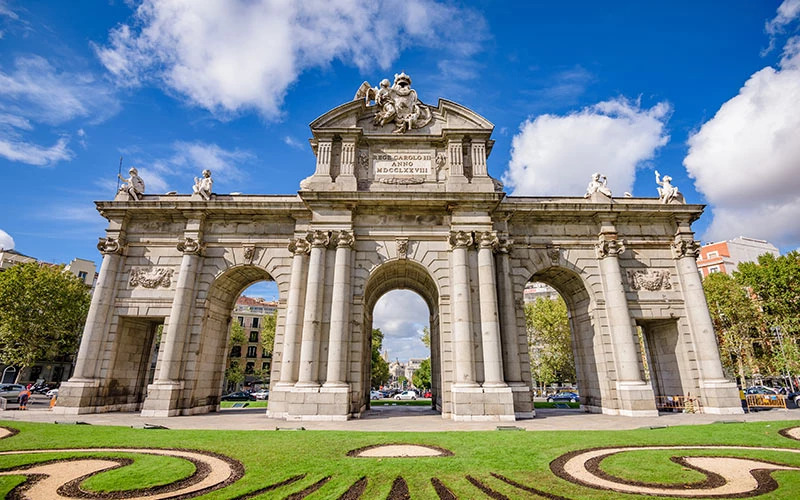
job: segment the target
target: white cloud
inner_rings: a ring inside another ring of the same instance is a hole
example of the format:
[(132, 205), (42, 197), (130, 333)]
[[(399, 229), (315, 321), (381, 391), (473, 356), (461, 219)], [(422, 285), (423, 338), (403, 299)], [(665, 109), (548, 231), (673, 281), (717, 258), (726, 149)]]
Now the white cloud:
[(713, 206), (714, 219), (704, 237), (717, 240), (743, 235), (768, 239), (778, 245), (797, 245), (800, 240), (800, 167), (800, 52), (800, 38), (796, 37), (788, 41), (778, 68), (766, 67), (751, 76), (736, 96), (723, 104), (714, 117), (701, 126), (699, 131), (689, 138), (689, 151), (684, 163), (698, 191), (702, 192)]
[(58, 162), (72, 159), (74, 155), (67, 145), (68, 141), (67, 138), (62, 137), (52, 146), (48, 147), (44, 147), (31, 143), (19, 140), (7, 139), (0, 139), (0, 156), (4, 157), (11, 161), (15, 161), (40, 166), (48, 166)]
[(238, 165), (255, 157), (250, 153), (237, 150), (225, 150), (217, 145), (197, 142), (176, 142), (174, 146), (177, 152), (171, 159), (171, 164), (189, 167), (197, 171), (198, 176), (203, 169), (210, 169), (215, 180), (229, 180), (241, 178), (242, 173)]
[(565, 116), (545, 114), (523, 123), (518, 134), (513, 139), (509, 167), (503, 177), (504, 184), (513, 188), (512, 195), (583, 195), (592, 173), (597, 172), (607, 175), (609, 186), (616, 197), (632, 189), (636, 168), (654, 157), (657, 150), (670, 140), (664, 129), (672, 107), (666, 102), (659, 103), (648, 109), (643, 109), (638, 101), (619, 98), (601, 102)]
[(388, 350), (390, 360), (398, 359), (406, 362), (410, 357), (423, 358), (430, 356), (430, 351), (420, 340), (422, 328), (428, 326), (430, 313), (427, 304), (417, 293), (407, 290), (393, 290), (381, 297), (376, 304), (373, 311), (373, 328), (380, 328), (384, 334), (383, 349)]
[(387, 1), (325, 0), (298, 2), (275, 0), (146, 0), (137, 8), (133, 22), (112, 29), (108, 46), (95, 46), (99, 59), (122, 85), (138, 85), (153, 80), (184, 96), (191, 102), (223, 117), (250, 109), (258, 110), (266, 119), (277, 119), (288, 87), (307, 69), (326, 66), (337, 60), (354, 65), (364, 72), (375, 66), (387, 70), (405, 47), (437, 47), (447, 54), (465, 57), (477, 51), (485, 29), (485, 21), (471, 11), (426, 0)]
[(59, 124), (78, 117), (90, 118), (93, 122), (98, 122), (118, 112), (119, 104), (108, 86), (95, 80), (90, 73), (74, 73), (56, 70), (46, 59), (39, 56), (17, 57), (14, 62), (14, 71), (7, 73), (0, 71), (0, 110), (41, 123)]
[(765, 29), (769, 34), (774, 35), (783, 31), (785, 27), (795, 19), (800, 17), (800, 0), (784, 0), (778, 8), (776, 17), (766, 23)]
[(289, 146), (295, 149), (304, 149), (304, 144), (296, 139), (288, 135), (284, 137), (283, 142)]
[[(15, 243), (13, 238), (6, 232), (0, 229), (0, 249), (9, 250), (13, 250), (15, 247)], [(0, 9), (2, 6), (0, 4)]]
[(8, 6), (8, 2), (5, 0), (0, 0), (0, 16), (6, 16), (10, 18), (16, 20), (20, 17)]

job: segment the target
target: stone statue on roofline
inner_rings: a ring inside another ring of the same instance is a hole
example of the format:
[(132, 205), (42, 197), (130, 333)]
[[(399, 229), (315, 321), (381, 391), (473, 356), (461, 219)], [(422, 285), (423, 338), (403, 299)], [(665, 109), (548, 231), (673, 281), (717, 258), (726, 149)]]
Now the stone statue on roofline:
[(213, 182), (211, 175), (211, 171), (207, 169), (202, 171), (202, 178), (194, 177), (193, 195), (197, 195), (207, 201), (211, 199)]
[(589, 198), (593, 201), (596, 201), (597, 195), (602, 195), (610, 199), (612, 195), (611, 189), (607, 187), (607, 177), (598, 173), (593, 173), (591, 180), (587, 187), (585, 198)]
[(118, 178), (123, 182), (118, 191), (118, 194), (121, 193), (127, 194), (129, 200), (140, 201), (144, 193), (145, 187), (143, 179), (139, 176), (136, 168), (132, 167), (129, 171), (130, 178), (125, 178), (118, 174)]
[(655, 172), (656, 183), (659, 187), (657, 189), (660, 201), (665, 204), (672, 203), (685, 203), (685, 200), (683, 196), (679, 191), (677, 187), (671, 184), (672, 178), (668, 174), (661, 177), (657, 169)]
[(412, 129), (419, 129), (431, 122), (432, 116), (431, 110), (418, 99), (416, 91), (411, 88), (411, 78), (403, 72), (399, 74), (395, 74), (394, 83), (391, 87), (388, 79), (381, 80), (379, 87), (373, 88), (366, 80), (359, 88), (354, 99), (364, 99), (368, 107), (372, 101), (377, 109), (372, 123), (377, 127), (382, 127), (390, 123), (395, 123), (394, 133), (404, 133)]

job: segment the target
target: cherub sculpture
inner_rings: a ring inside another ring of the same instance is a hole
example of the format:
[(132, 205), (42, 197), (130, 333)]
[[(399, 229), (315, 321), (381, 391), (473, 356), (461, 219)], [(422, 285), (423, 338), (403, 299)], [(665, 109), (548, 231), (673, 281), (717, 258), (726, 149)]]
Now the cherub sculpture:
[(118, 174), (118, 178), (125, 183), (121, 185), (118, 192), (127, 194), (131, 200), (140, 201), (145, 189), (145, 185), (136, 168), (132, 167), (129, 171), (130, 178), (125, 178)]
[(659, 187), (657, 189), (660, 201), (665, 204), (673, 202), (683, 203), (685, 202), (683, 196), (679, 191), (677, 187), (671, 184), (672, 178), (668, 174), (661, 177), (658, 171), (655, 171), (656, 183)]
[(612, 194), (611, 190), (607, 186), (607, 177), (598, 173), (594, 173), (590, 182), (587, 187), (586, 193), (584, 196), (585, 198), (589, 198), (595, 193), (600, 193), (610, 198)]
[(211, 177), (211, 171), (207, 169), (202, 171), (202, 178), (194, 178), (195, 183), (193, 187), (193, 193), (198, 195), (205, 200), (211, 200), (213, 181)]

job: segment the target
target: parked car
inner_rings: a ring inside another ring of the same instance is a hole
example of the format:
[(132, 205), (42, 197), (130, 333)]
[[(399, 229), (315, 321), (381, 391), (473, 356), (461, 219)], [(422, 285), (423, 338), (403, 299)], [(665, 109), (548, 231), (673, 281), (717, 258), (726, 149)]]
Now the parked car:
[(59, 390), (57, 387), (56, 389), (52, 389), (47, 392), (46, 395), (49, 398), (57, 397), (58, 395)]
[(561, 392), (554, 395), (548, 396), (547, 399), (548, 402), (563, 402), (568, 401), (574, 403), (579, 401), (579, 395), (574, 392)]
[(407, 390), (409, 391), (404, 391), (399, 394), (395, 395), (394, 398), (396, 400), (415, 400), (419, 397), (418, 396), (416, 392), (412, 390)]
[(746, 389), (745, 393), (748, 394), (773, 395), (779, 395), (778, 391), (772, 388), (764, 386), (753, 386)]
[(432, 392), (429, 390), (428, 390), (424, 392), (423, 397), (426, 398), (431, 398), (432, 396)]
[(256, 399), (257, 400), (264, 400), (268, 399), (269, 395), (269, 390), (265, 389), (261, 389), (261, 390), (251, 393)]
[(234, 392), (221, 397), (221, 401), (255, 401), (256, 397), (252, 394), (248, 392), (242, 391), (238, 392)]
[(370, 399), (373, 400), (378, 400), (383, 398), (384, 397), (382, 393), (380, 391), (372, 390), (370, 392)]
[(19, 396), (20, 392), (24, 390), (25, 386), (18, 384), (4, 384), (0, 386), (0, 397), (4, 398), (10, 402), (19, 402)]

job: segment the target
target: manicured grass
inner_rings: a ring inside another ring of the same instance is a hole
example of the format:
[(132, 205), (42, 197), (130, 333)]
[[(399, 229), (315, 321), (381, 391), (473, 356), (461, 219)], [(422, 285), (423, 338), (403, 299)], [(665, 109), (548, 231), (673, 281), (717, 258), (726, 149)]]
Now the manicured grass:
[[(549, 493), (575, 499), (631, 499), (636, 497), (572, 484), (555, 476), (550, 469), (550, 462), (569, 451), (612, 446), (674, 445), (740, 445), (800, 449), (800, 443), (777, 434), (781, 429), (800, 425), (800, 421), (708, 425), (625, 431), (547, 431), (503, 432), (497, 431), (421, 433), (401, 432), (170, 430), (148, 430), (117, 427), (60, 425), (5, 421), (0, 424), (21, 430), (19, 435), (0, 440), (0, 450), (44, 449), (74, 447), (151, 447), (208, 450), (239, 460), (245, 467), (245, 477), (223, 489), (209, 493), (202, 498), (228, 499), (254, 491), (296, 475), (305, 474), (305, 478), (257, 498), (283, 498), (313, 484), (326, 476), (332, 478), (308, 499), (337, 498), (359, 479), (366, 476), (368, 483), (362, 499), (386, 498), (396, 477), (401, 476), (407, 482), (412, 498), (436, 498), (430, 478), (438, 478), (460, 498), (487, 498), (465, 477), (469, 475), (509, 498), (530, 498), (518, 490), (490, 475), (496, 473)], [(800, 455), (773, 451), (704, 449), (700, 451), (689, 450), (673, 453), (658, 451), (634, 451), (610, 457), (601, 462), (602, 469), (610, 474), (630, 480), (663, 483), (694, 481), (699, 477), (669, 460), (672, 455), (735, 455), (800, 467)], [(138, 465), (100, 474), (84, 483), (84, 488), (102, 491), (141, 488), (143, 484), (161, 484), (166, 478), (179, 479), (192, 471), (179, 459), (167, 459), (169, 463), (138, 455)], [(347, 457), (346, 452), (358, 448), (383, 443), (416, 443), (443, 447), (455, 453), (452, 457), (367, 459)], [(780, 489), (770, 493), (768, 498), (795, 499), (800, 488), (800, 470), (773, 473)], [(67, 456), (84, 456), (92, 452), (56, 453), (0, 456), (0, 468)], [(0, 477), (0, 495), (20, 482), (19, 476)]]
[(257, 401), (241, 401), (243, 402), (235, 401), (220, 401), (220, 408), (233, 408), (234, 404), (242, 403), (246, 403), (248, 405), (244, 408), (268, 408), (268, 401), (264, 400), (259, 400)]
[(534, 408), (539, 409), (547, 409), (558, 408), (557, 404), (558, 405), (567, 405), (569, 408), (576, 409), (580, 408), (580, 403), (562, 402), (534, 402)]

